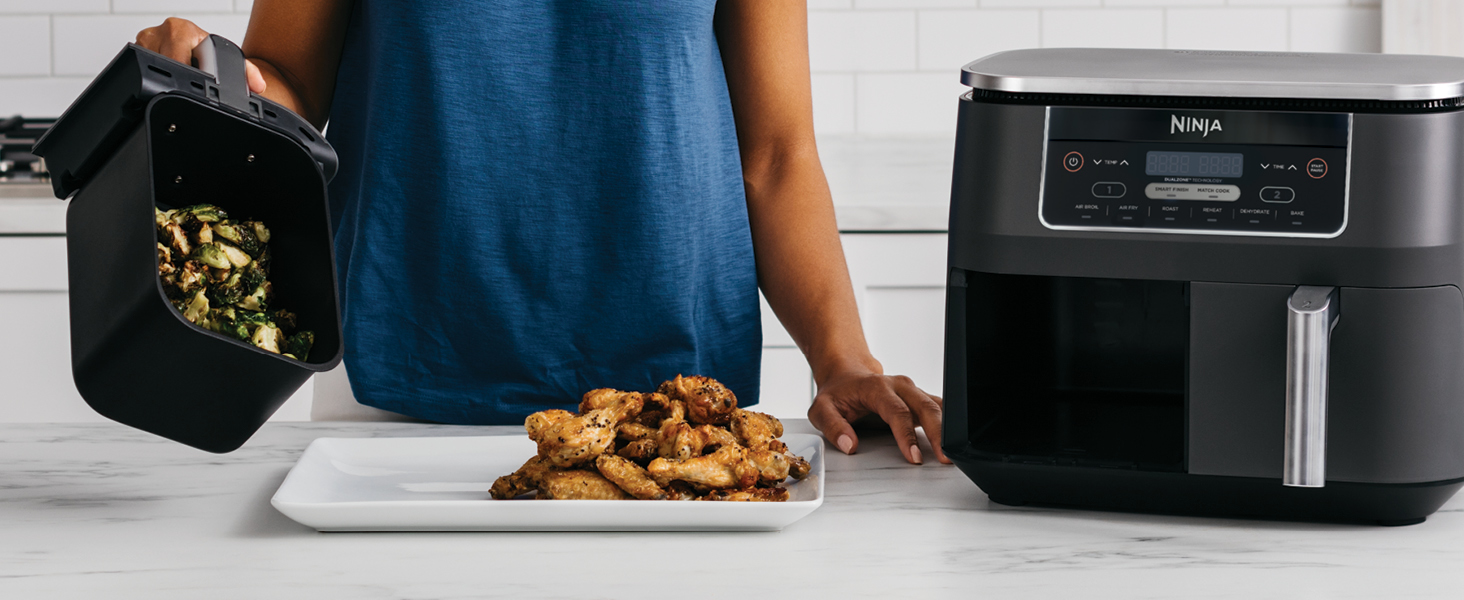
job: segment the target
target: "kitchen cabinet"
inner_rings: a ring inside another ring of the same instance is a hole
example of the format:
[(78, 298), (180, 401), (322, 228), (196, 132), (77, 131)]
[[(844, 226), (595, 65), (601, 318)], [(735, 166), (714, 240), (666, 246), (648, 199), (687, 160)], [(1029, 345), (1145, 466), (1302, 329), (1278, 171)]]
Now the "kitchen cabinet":
[[(887, 373), (909, 375), (923, 390), (939, 396), (942, 391), (946, 235), (942, 233), (848, 233), (841, 237), (859, 310), (871, 350)], [(804, 417), (814, 395), (814, 385), (805, 359), (764, 301), (763, 308), (764, 348), (761, 410), (782, 418)]]

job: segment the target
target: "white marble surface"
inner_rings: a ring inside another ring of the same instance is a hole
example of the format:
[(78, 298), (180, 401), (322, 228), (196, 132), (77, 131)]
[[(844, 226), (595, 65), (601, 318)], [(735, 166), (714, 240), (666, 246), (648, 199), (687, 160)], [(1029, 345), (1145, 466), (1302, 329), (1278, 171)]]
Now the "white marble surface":
[[(869, 434), (858, 456), (830, 455), (825, 505), (780, 533), (513, 533), (319, 534), (274, 512), (267, 501), (309, 440), (323, 436), (520, 435), (516, 428), (476, 428), (404, 424), (274, 423), (233, 455), (209, 455), (115, 425), (0, 425), (0, 598), (292, 599), (605, 598), (1242, 598), (1455, 598), (1464, 594), (1464, 502), (1457, 498), (1422, 525), (1394, 528), (1150, 516), (994, 505), (953, 466), (902, 464), (887, 438)], [(806, 423), (789, 423), (791, 431), (808, 431)]]

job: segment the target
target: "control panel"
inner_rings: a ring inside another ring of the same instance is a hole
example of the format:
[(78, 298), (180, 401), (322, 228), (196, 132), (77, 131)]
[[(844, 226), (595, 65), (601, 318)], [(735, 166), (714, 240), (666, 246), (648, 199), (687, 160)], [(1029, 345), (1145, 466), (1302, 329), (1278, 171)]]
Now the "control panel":
[(1351, 119), (1349, 114), (1238, 111), (1049, 107), (1039, 218), (1045, 226), (1055, 229), (1146, 231), (1152, 232), (1307, 237), (1335, 237), (1346, 227)]

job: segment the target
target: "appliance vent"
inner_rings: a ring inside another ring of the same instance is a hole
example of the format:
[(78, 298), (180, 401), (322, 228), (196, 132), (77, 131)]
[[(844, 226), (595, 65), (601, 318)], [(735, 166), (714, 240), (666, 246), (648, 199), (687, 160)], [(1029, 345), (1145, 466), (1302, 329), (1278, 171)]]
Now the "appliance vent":
[(1252, 110), (1375, 113), (1431, 113), (1464, 110), (1464, 97), (1431, 100), (1405, 101), (1275, 98), (1114, 95), (1032, 93), (1019, 93), (974, 89), (965, 96), (974, 101), (1007, 104), (1151, 108), (1179, 108), (1225, 110)]

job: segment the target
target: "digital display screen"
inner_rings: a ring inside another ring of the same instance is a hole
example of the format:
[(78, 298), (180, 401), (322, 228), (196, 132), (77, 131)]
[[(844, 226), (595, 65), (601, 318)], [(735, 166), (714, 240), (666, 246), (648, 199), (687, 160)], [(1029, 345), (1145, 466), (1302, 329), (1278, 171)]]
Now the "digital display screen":
[(1146, 157), (1146, 174), (1150, 176), (1238, 177), (1242, 177), (1243, 168), (1243, 155), (1238, 153), (1170, 152), (1156, 151), (1149, 151)]

